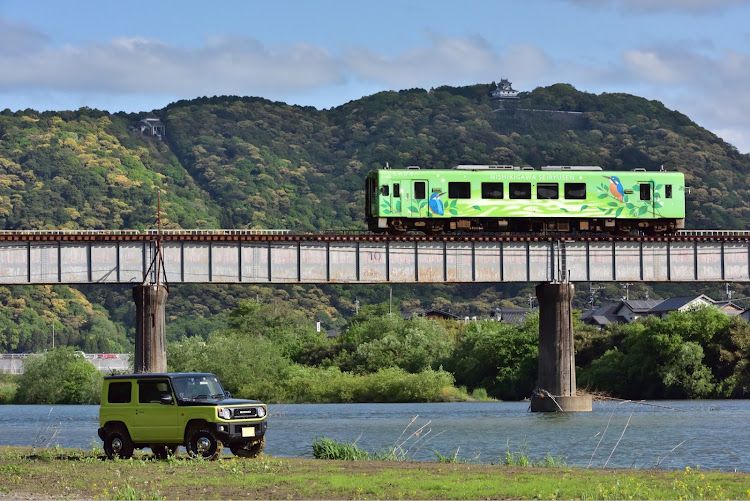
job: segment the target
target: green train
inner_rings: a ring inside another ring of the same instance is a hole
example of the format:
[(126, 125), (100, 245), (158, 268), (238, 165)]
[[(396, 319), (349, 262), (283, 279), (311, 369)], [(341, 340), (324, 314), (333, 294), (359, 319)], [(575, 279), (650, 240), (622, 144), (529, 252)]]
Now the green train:
[(366, 218), (370, 231), (396, 234), (411, 231), (421, 231), (427, 234), (450, 232), (588, 232), (622, 234), (638, 231), (648, 234), (671, 233), (684, 227), (685, 209), (685, 176), (678, 172), (648, 172), (643, 169), (628, 171), (605, 171), (595, 166), (546, 166), (539, 169), (501, 165), (459, 165), (451, 169), (388, 168), (371, 171), (366, 177)]

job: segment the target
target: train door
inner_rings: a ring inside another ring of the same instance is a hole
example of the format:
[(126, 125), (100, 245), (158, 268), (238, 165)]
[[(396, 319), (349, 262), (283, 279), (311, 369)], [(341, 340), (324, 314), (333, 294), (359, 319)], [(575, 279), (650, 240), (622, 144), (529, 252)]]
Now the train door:
[(403, 203), (402, 202), (402, 187), (400, 181), (394, 181), (392, 187), (390, 198), (390, 204), (393, 213), (397, 215), (401, 215)]
[[(412, 180), (412, 193), (413, 201), (411, 205), (414, 209), (413, 212), (416, 212), (419, 216), (426, 215), (426, 212), (430, 210), (427, 206), (428, 182), (425, 180)], [(424, 207), (425, 212), (421, 212)]]
[(652, 180), (648, 182), (639, 182), (639, 198), (642, 203), (646, 203), (647, 211), (644, 211), (643, 215), (647, 215), (650, 217), (655, 217), (654, 196), (654, 184)]
[(365, 193), (366, 201), (366, 215), (368, 218), (378, 215), (378, 210), (377, 195), (375, 186), (376, 184), (376, 179), (370, 174), (366, 179)]

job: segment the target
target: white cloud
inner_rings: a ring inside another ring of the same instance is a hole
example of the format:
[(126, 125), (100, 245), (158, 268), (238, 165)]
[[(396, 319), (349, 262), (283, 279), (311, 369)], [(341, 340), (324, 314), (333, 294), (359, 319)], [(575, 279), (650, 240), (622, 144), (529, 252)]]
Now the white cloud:
[(430, 45), (405, 51), (391, 59), (372, 51), (361, 49), (349, 49), (344, 58), (346, 66), (359, 78), (381, 82), (392, 88), (428, 87), (432, 85), (450, 85), (466, 81), (467, 77), (488, 74), (499, 66), (499, 59), (487, 42), (481, 39), (468, 40), (429, 35)]
[(651, 50), (629, 50), (623, 53), (623, 60), (626, 70), (630, 71), (643, 80), (659, 84), (680, 84), (690, 77), (691, 68), (682, 64), (681, 58), (677, 57), (667, 57), (670, 55)]
[(108, 43), (91, 43), (79, 46), (66, 46), (61, 49), (46, 47), (20, 54), (0, 48), (0, 90), (9, 91), (25, 88), (72, 91), (93, 91), (126, 94), (155, 92), (187, 96), (226, 94), (259, 95), (304, 89), (337, 83), (343, 79), (338, 63), (325, 49), (304, 44), (266, 47), (251, 39), (239, 38), (226, 38), (195, 49), (186, 49), (143, 38), (117, 38)]

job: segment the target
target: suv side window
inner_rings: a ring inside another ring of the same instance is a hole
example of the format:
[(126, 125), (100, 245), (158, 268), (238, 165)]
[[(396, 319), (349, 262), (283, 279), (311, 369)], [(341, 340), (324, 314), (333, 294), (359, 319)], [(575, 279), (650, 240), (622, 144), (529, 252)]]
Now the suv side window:
[(107, 398), (108, 403), (131, 403), (131, 382), (113, 382), (109, 384), (109, 388)]
[(147, 381), (138, 381), (139, 387), (139, 403), (159, 403), (161, 398), (162, 394), (171, 394), (170, 388), (168, 382), (164, 380), (149, 380)]

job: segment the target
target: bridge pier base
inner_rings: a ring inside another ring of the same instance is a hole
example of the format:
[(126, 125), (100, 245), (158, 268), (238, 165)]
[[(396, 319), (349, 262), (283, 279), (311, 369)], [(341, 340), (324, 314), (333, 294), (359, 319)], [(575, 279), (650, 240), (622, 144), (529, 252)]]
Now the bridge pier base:
[(133, 297), (136, 308), (136, 323), (134, 373), (154, 373), (167, 372), (165, 313), (165, 306), (168, 293), (165, 286), (149, 285), (139, 285), (133, 288)]
[(538, 374), (537, 388), (531, 400), (531, 412), (584, 412), (592, 410), (592, 395), (576, 395), (575, 365), (572, 316), (572, 299), (575, 287), (569, 283), (544, 283), (536, 286), (536, 294), (539, 304), (540, 320), (539, 335)]

